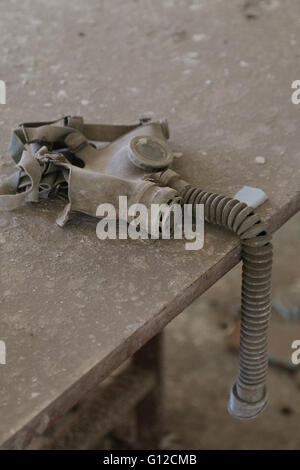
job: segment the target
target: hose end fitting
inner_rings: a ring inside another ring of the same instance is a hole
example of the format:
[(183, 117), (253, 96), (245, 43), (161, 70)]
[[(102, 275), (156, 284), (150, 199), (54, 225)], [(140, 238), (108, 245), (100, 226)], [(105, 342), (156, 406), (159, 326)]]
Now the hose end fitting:
[(233, 418), (244, 420), (254, 418), (262, 412), (265, 408), (267, 404), (268, 400), (267, 394), (265, 389), (262, 398), (256, 402), (252, 402), (246, 401), (242, 399), (238, 396), (236, 383), (234, 383), (232, 387), (230, 392), (230, 396), (228, 404), (228, 411)]

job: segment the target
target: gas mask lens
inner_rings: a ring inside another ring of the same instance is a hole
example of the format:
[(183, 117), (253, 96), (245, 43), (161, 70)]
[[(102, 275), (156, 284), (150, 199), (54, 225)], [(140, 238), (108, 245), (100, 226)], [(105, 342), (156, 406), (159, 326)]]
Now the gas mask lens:
[(139, 168), (147, 170), (163, 169), (167, 167), (171, 164), (173, 160), (173, 156), (172, 152), (168, 147), (164, 140), (155, 137), (141, 136), (136, 136), (130, 141), (128, 154), (130, 159), (133, 164)]

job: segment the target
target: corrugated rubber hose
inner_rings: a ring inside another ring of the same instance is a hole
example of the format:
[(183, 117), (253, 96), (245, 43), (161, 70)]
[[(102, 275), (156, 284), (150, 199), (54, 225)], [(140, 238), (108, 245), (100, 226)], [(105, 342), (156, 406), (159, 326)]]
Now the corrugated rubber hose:
[(205, 221), (231, 230), (239, 236), (242, 244), (242, 253), (243, 267), (241, 297), (241, 319), (239, 365), (238, 377), (231, 390), (230, 398), (228, 406), (229, 411), (235, 418), (246, 419), (253, 418), (265, 408), (267, 402), (266, 383), (268, 368), (268, 327), (271, 310), (271, 295), (272, 251), (271, 236), (267, 231), (267, 224), (262, 221), (259, 215), (255, 213), (254, 209), (239, 201), (232, 198), (209, 192), (191, 186), (181, 179), (179, 175), (171, 170), (169, 170), (153, 176), (159, 184), (171, 186), (178, 191), (183, 204), (192, 204), (196, 210), (196, 204), (204, 204)]

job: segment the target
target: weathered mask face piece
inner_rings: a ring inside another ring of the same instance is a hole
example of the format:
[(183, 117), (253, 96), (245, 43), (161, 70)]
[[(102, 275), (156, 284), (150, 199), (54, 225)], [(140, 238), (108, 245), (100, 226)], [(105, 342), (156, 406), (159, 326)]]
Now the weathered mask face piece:
[(57, 223), (62, 226), (66, 223), (73, 211), (82, 212), (92, 216), (96, 215), (97, 207), (102, 203), (111, 203), (117, 208), (119, 195), (127, 196), (129, 205), (136, 203), (144, 203), (149, 209), (152, 203), (160, 204), (178, 201), (176, 190), (159, 186), (150, 179), (151, 173), (168, 168), (173, 160), (173, 154), (167, 143), (169, 135), (167, 121), (153, 122), (147, 119), (142, 119), (135, 125), (104, 125), (84, 124), (82, 117), (67, 117), (58, 121), (22, 124), (13, 132), (9, 152), (19, 170), (0, 187), (0, 208), (11, 209), (18, 207), (27, 201), (36, 202), (54, 193), (64, 195), (68, 202), (62, 215), (58, 218)]

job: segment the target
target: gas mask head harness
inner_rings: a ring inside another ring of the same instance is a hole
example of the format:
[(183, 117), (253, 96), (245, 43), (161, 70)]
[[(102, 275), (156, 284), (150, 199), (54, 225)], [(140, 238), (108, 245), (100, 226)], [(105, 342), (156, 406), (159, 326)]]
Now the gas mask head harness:
[(111, 203), (117, 208), (119, 195), (127, 196), (129, 204), (141, 203), (150, 209), (152, 204), (173, 204), (178, 202), (192, 204), (194, 212), (198, 204), (204, 204), (205, 220), (231, 230), (239, 236), (241, 241), (243, 265), (240, 348), (238, 377), (231, 390), (228, 410), (234, 417), (245, 419), (254, 417), (262, 411), (267, 404), (266, 383), (268, 365), (267, 332), (271, 307), (271, 287), (272, 253), (271, 237), (267, 231), (267, 226), (251, 207), (237, 200), (191, 186), (170, 168), (174, 155), (167, 143), (169, 135), (167, 121), (154, 122), (145, 118), (132, 125), (107, 125), (85, 124), (82, 117), (68, 117), (55, 121), (22, 124), (13, 132), (9, 152), (18, 167), (17, 171), (0, 186), (0, 209), (14, 209), (26, 202), (36, 202), (54, 193), (63, 197), (69, 201), (57, 222), (61, 227), (66, 223), (73, 211), (82, 212), (95, 217), (99, 203)]

